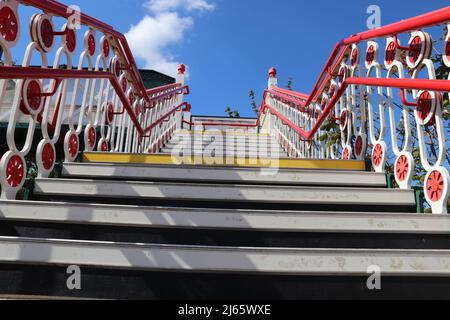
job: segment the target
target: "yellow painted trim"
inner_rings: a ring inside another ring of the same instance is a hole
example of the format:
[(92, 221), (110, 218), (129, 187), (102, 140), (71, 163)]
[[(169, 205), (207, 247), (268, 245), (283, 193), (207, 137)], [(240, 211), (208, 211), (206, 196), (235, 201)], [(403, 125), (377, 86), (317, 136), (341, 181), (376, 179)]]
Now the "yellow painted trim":
[(231, 159), (193, 156), (176, 158), (170, 155), (154, 154), (149, 154), (145, 155), (141, 154), (105, 153), (93, 152), (83, 154), (83, 161), (94, 163), (115, 163), (169, 165), (209, 165), (226, 166), (249, 167), (266, 167), (309, 169), (325, 169), (344, 170), (365, 171), (365, 162), (353, 160), (349, 161), (339, 160), (323, 160), (301, 159), (266, 159), (244, 158), (231, 158)]

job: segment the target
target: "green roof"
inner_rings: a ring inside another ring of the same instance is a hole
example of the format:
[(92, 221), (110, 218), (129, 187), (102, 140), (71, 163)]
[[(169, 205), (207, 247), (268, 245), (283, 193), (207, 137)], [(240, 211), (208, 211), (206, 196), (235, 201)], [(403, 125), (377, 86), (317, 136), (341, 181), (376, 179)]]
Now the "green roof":
[(149, 89), (169, 84), (175, 83), (175, 78), (169, 76), (153, 70), (139, 70), (140, 73), (144, 83), (145, 89)]
[[(147, 70), (141, 69), (143, 70), (139, 70), (140, 73), (144, 83), (144, 85), (146, 89), (150, 89), (161, 86), (169, 84), (175, 83), (176, 79), (174, 78), (154, 70)], [(67, 68), (67, 65), (63, 64), (64, 65), (60, 65), (60, 68), (65, 69)], [(38, 66), (31, 66), (34, 67), (38, 68)], [(72, 68), (76, 69), (76, 66)], [(83, 69), (87, 70), (87, 67)]]

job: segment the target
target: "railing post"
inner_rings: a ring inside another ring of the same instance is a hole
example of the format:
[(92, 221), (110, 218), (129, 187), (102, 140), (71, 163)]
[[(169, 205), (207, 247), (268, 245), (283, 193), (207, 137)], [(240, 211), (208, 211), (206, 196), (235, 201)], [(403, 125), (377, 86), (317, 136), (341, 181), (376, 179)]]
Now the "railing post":
[[(176, 113), (176, 129), (177, 131), (183, 129), (184, 125), (183, 122), (183, 118), (189, 118), (190, 120), (190, 111), (188, 112), (181, 110), (182, 111)], [(176, 82), (180, 84), (181, 84), (182, 88), (184, 86), (185, 78), (185, 74), (186, 68), (184, 64), (180, 64), (178, 67), (178, 73), (176, 78)], [(180, 94), (179, 97), (178, 105), (180, 105), (183, 101), (183, 94)]]
[[(272, 134), (273, 130), (273, 125), (274, 125), (273, 121), (273, 117), (272, 117), (270, 112), (266, 112), (265, 119), (262, 127), (262, 131), (263, 133)], [(277, 70), (273, 67), (269, 69), (268, 90), (278, 86), (277, 74)], [(270, 94), (266, 97), (266, 99), (270, 99)]]

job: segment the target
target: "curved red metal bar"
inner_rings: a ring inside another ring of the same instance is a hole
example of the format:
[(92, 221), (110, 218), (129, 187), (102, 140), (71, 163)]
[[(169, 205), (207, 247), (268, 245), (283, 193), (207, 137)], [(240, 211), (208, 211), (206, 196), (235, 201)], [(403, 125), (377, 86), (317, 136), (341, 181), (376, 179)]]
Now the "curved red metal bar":
[[(388, 25), (377, 29), (364, 32), (353, 35), (337, 43), (318, 78), (310, 94), (308, 95), (279, 88), (273, 88), (264, 92), (260, 113), (255, 124), (239, 125), (231, 123), (227, 124), (221, 123), (206, 123), (201, 125), (208, 126), (254, 127), (259, 126), (261, 114), (268, 108), (274, 110), (269, 106), (265, 105), (264, 101), (268, 93), (280, 100), (298, 104), (302, 106), (309, 106), (313, 101), (317, 101), (317, 98), (334, 75), (333, 71), (339, 66), (346, 55), (345, 54), (351, 45), (363, 41), (381, 37), (396, 36), (401, 33), (446, 23), (450, 20), (450, 6), (444, 8), (412, 18)], [(331, 110), (340, 98), (347, 86), (353, 84), (388, 87), (404, 89), (419, 89), (439, 91), (448, 91), (449, 81), (444, 80), (394, 79), (348, 78), (340, 87), (323, 112), (312, 131), (306, 132), (289, 121), (282, 120), (307, 140), (311, 139), (320, 127), (328, 115)], [(305, 101), (299, 104), (298, 99)], [(403, 94), (401, 99), (406, 101)], [(406, 105), (413, 105), (413, 103), (407, 103)], [(279, 117), (276, 112), (271, 112)]]
[[(71, 69), (46, 69), (26, 67), (4, 66), (0, 66), (0, 74), (2, 75), (2, 79), (52, 79), (58, 82), (62, 80), (70, 78), (79, 79), (105, 79), (109, 80), (135, 127), (139, 135), (143, 136), (155, 126), (153, 122), (149, 127), (143, 128), (138, 120), (130, 103), (126, 95), (122, 90), (119, 82), (113, 74), (109, 72)], [(184, 106), (186, 104), (181, 104), (172, 113)], [(154, 122), (160, 123), (160, 118)]]

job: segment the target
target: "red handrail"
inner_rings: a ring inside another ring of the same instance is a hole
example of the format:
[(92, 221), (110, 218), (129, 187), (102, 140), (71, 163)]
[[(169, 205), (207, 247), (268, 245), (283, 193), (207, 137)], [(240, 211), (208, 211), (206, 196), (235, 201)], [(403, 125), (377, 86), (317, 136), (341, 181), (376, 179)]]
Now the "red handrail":
[[(26, 67), (6, 66), (0, 66), (0, 72), (2, 79), (52, 79), (56, 81), (73, 78), (78, 79), (106, 79), (110, 81), (112, 85), (135, 127), (140, 136), (144, 136), (149, 130), (148, 128), (142, 128), (126, 95), (122, 90), (119, 82), (113, 74), (109, 72), (71, 69), (53, 69), (51, 68), (47, 69)], [(178, 109), (185, 104), (183, 104), (175, 109)]]
[[(116, 30), (111, 26), (83, 13), (80, 13), (81, 24), (86, 25), (99, 30), (106, 34), (113, 36), (118, 43), (118, 48), (130, 68), (130, 75), (134, 84), (136, 89), (140, 91), (140, 96), (144, 98), (147, 102), (151, 102), (148, 96), (141, 76), (137, 69), (135, 61), (130, 49), (127, 41), (124, 35)], [(20, 0), (21, 3), (35, 7), (49, 13), (65, 18), (69, 18), (72, 14), (68, 6), (53, 0)]]
[(175, 84), (170, 84), (162, 86), (159, 87), (146, 90), (147, 95), (149, 95), (149, 96), (163, 91), (172, 89), (177, 88), (181, 86), (181, 84), (177, 83), (173, 83)]

